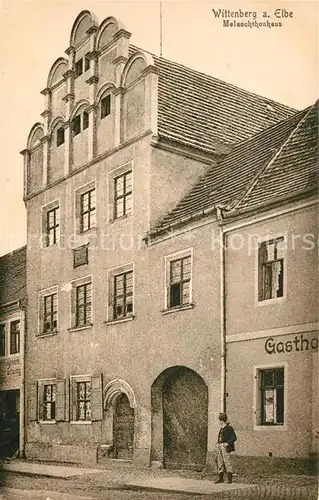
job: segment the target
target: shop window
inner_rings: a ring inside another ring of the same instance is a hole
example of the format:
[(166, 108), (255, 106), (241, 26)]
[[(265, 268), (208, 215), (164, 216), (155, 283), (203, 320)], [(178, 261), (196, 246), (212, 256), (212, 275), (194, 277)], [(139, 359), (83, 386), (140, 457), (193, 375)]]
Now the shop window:
[(264, 242), (259, 246), (258, 265), (258, 297), (259, 301), (263, 301), (283, 297), (284, 293), (284, 237), (274, 239)]
[(110, 115), (111, 111), (111, 95), (108, 95), (101, 99), (101, 111), (100, 115), (101, 119)]
[(259, 425), (284, 425), (284, 367), (279, 367), (277, 368), (259, 370), (258, 377), (259, 377), (260, 395), (260, 420)]
[(129, 171), (119, 176), (114, 179), (114, 195), (114, 217), (115, 219), (123, 216), (132, 213), (132, 171)]
[(20, 352), (20, 321), (18, 320), (16, 321), (12, 321), (10, 324), (10, 354), (16, 354)]

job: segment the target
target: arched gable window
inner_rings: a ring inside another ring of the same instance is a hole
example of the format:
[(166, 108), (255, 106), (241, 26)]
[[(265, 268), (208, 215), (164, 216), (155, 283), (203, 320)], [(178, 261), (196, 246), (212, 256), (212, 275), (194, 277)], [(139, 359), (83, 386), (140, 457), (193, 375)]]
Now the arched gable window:
[(85, 107), (82, 107), (76, 112), (74, 117), (72, 119), (72, 130), (73, 136), (76, 136), (89, 127), (89, 114)]

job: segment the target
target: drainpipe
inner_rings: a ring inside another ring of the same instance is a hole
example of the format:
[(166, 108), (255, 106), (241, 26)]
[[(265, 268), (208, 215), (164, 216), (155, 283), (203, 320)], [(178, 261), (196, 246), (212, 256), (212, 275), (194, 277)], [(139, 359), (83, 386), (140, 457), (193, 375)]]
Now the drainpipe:
[(222, 225), (223, 221), (222, 207), (217, 205), (216, 209), (217, 213), (217, 218), (219, 226), (219, 241), (220, 263), (220, 322), (221, 344), (221, 391), (220, 412), (226, 412), (226, 317), (225, 294), (225, 236)]
[(25, 382), (26, 378), (25, 373), (25, 349), (26, 341), (25, 343), (26, 329), (26, 309), (20, 305), (21, 309), (22, 320), (22, 324), (23, 328), (22, 327), (21, 346), (21, 362), (20, 360), (21, 366), (20, 403), (20, 437), (19, 441), (20, 457), (24, 458), (25, 456), (25, 406), (26, 408), (25, 402), (26, 400), (25, 395), (26, 391)]

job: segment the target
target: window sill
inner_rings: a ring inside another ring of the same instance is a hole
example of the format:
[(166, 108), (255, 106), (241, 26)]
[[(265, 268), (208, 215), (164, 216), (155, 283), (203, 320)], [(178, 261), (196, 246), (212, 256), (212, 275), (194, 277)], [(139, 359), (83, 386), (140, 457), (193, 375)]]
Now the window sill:
[(134, 320), (136, 316), (132, 315), (131, 316), (117, 319), (113, 320), (105, 321), (104, 324), (109, 325), (117, 324), (122, 323), (128, 322)]
[(68, 331), (72, 332), (84, 330), (88, 329), (93, 327), (93, 324), (86, 324), (88, 325), (79, 326), (75, 326), (68, 329)]
[(82, 420), (78, 420), (80, 421), (70, 421), (70, 424), (73, 425), (91, 425), (92, 423), (91, 419), (90, 421)]
[(270, 299), (266, 299), (261, 301), (258, 300), (257, 305), (257, 307), (269, 306), (270, 305), (276, 305), (281, 303), (286, 300), (286, 297), (284, 296), (282, 297), (274, 298)]
[(39, 420), (39, 424), (49, 424), (53, 425), (51, 424), (56, 424), (56, 420)]
[(94, 227), (93, 227), (83, 231), (78, 231), (78, 236), (84, 235), (85, 236), (90, 234), (94, 234), (97, 230), (97, 226), (96, 226)]
[(283, 431), (287, 431), (287, 425), (283, 425), (277, 424), (275, 425), (254, 425), (254, 431), (273, 431), (278, 432)]
[(122, 221), (127, 219), (134, 214), (132, 213), (128, 214), (125, 214), (119, 217), (113, 218), (109, 220), (109, 223), (112, 224), (117, 222), (118, 221)]
[(41, 338), (50, 337), (57, 335), (58, 331), (59, 330), (53, 330), (55, 331), (51, 331), (47, 333), (43, 333), (36, 335), (37, 338)]
[(165, 315), (173, 313), (179, 311), (183, 311), (187, 310), (192, 309), (194, 308), (194, 304), (188, 304), (186, 305), (178, 306), (168, 309), (163, 310), (161, 311), (163, 315)]

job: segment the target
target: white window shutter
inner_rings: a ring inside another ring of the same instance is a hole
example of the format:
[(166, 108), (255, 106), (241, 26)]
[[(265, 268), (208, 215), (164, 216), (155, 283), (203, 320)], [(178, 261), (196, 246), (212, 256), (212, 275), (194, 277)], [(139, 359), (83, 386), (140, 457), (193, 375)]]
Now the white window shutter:
[(91, 415), (92, 421), (99, 421), (103, 419), (103, 414), (102, 391), (102, 375), (96, 375), (91, 377)]

